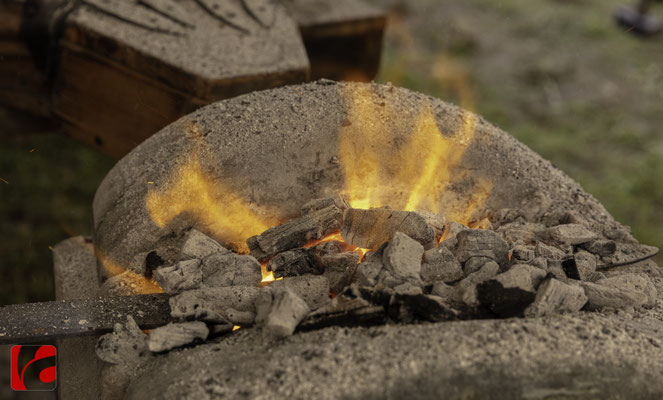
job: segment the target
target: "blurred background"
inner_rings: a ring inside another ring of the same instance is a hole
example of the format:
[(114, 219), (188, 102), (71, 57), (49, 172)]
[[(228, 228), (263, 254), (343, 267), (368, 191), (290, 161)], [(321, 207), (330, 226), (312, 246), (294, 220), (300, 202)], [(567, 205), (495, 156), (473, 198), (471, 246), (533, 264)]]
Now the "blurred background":
[[(389, 10), (390, 16), (385, 42), (381, 69), (376, 81), (406, 87), (471, 109), (511, 134), (563, 170), (599, 199), (622, 224), (630, 225), (637, 240), (663, 248), (663, 35), (642, 39), (617, 26), (611, 16), (622, 0), (367, 0)], [(91, 234), (93, 194), (103, 178), (116, 161), (45, 126), (17, 129), (15, 112), (0, 109), (0, 305), (53, 299), (51, 247), (70, 236)], [(652, 13), (663, 17), (663, 5), (653, 7)]]

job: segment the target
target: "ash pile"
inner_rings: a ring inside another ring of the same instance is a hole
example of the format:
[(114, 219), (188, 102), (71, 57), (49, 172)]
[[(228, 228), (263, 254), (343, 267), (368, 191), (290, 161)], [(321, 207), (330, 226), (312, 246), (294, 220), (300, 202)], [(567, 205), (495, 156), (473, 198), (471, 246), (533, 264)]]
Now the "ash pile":
[[(154, 356), (179, 347), (190, 346), (227, 335), (235, 329), (254, 327), (261, 330), (265, 341), (279, 341), (299, 331), (313, 330), (331, 326), (364, 326), (405, 323), (419, 323), (475, 319), (548, 316), (553, 314), (619, 310), (631, 312), (656, 306), (658, 295), (656, 287), (646, 270), (658, 268), (650, 259), (659, 249), (639, 244), (625, 228), (596, 232), (577, 214), (546, 215), (540, 222), (532, 222), (516, 210), (508, 209), (487, 213), (485, 217), (466, 226), (432, 213), (396, 210), (388, 208), (353, 209), (339, 196), (310, 201), (303, 206), (301, 216), (248, 239), (249, 255), (237, 254), (199, 231), (191, 228), (165, 239), (162, 247), (136, 257), (128, 274), (141, 275), (154, 279), (163, 290), (174, 295), (170, 299), (171, 315), (176, 322), (143, 333), (129, 315), (126, 325), (117, 324), (113, 333), (104, 336), (98, 341), (97, 354), (102, 360), (115, 365), (137, 365)], [(107, 280), (102, 289), (111, 294), (123, 294), (128, 286), (121, 276)]]

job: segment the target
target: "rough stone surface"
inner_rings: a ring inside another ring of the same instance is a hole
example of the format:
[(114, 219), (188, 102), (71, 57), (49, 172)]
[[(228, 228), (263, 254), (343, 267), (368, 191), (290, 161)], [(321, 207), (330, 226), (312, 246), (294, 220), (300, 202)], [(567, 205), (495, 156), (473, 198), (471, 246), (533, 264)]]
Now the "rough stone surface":
[(413, 283), (422, 286), (420, 274), (422, 258), (424, 252), (424, 248), (420, 243), (401, 232), (396, 232), (384, 251), (383, 260), (386, 271), (390, 273), (392, 277), (399, 281)]
[(425, 284), (431, 284), (439, 281), (446, 282), (452, 282), (463, 278), (463, 270), (459, 262), (450, 250), (443, 246), (439, 246), (425, 251), (423, 255), (423, 262), (421, 266), (420, 276)]
[(582, 287), (574, 285), (569, 285), (551, 277), (541, 284), (538, 289), (533, 303), (525, 309), (524, 315), (528, 317), (539, 317), (558, 313), (577, 312), (586, 304), (588, 299)]
[(231, 253), (231, 251), (222, 246), (216, 241), (196, 229), (191, 229), (186, 236), (183, 243), (180, 255), (180, 260), (197, 259), (201, 260), (215, 253), (227, 254)]
[(297, 334), (277, 346), (262, 341), (257, 330), (243, 328), (224, 340), (170, 353), (145, 365), (132, 381), (125, 397), (129, 400), (159, 397), (167, 399), (202, 397), (208, 392), (225, 398), (360, 399), (455, 399), (461, 393), (468, 398), (495, 398), (497, 392), (500, 399), (594, 398), (654, 399), (663, 397), (663, 342), (660, 337), (663, 326), (662, 320), (645, 317), (634, 319), (619, 316), (581, 313), (526, 319), (457, 321), (415, 325), (390, 325), (371, 328), (331, 328)]
[(120, 323), (115, 324), (113, 332), (102, 336), (97, 343), (96, 348), (96, 353), (99, 358), (108, 363), (115, 364), (135, 364), (143, 361), (145, 357), (149, 355), (148, 348), (146, 341), (146, 336), (141, 330), (131, 316), (127, 316), (127, 321), (124, 325)]
[(472, 257), (486, 257), (491, 259), (498, 263), (502, 269), (506, 268), (509, 262), (509, 248), (506, 242), (494, 232), (489, 230), (473, 229), (459, 232), (456, 237), (458, 240), (454, 253), (457, 259), (463, 264)]
[(311, 311), (305, 302), (291, 290), (287, 288), (279, 288), (274, 290), (273, 299), (270, 310), (264, 322), (263, 332), (269, 339), (279, 339), (293, 334), (297, 326), (307, 314)]
[(230, 254), (214, 254), (204, 259), (202, 267), (203, 283), (207, 286), (213, 287), (234, 286), (258, 286), (262, 279), (260, 263), (253, 256)]
[(164, 291), (168, 293), (177, 293), (186, 290), (195, 289), (200, 287), (203, 281), (203, 273), (201, 267), (201, 261), (197, 259), (188, 259), (190, 260), (181, 261), (177, 264), (173, 266), (156, 269), (153, 273), (154, 277)]
[(202, 341), (206, 339), (209, 333), (209, 330), (204, 322), (196, 321), (191, 322), (177, 323), (171, 323), (167, 325), (153, 329), (149, 333), (147, 337), (147, 345), (149, 350), (156, 353), (166, 351), (192, 343), (196, 341)]
[(388, 244), (384, 244), (379, 249), (374, 252), (367, 252), (364, 259), (357, 267), (354, 280), (361, 286), (366, 286), (371, 287), (376, 286), (379, 275), (384, 267), (383, 260), (384, 250)]
[(590, 242), (598, 238), (597, 234), (588, 229), (584, 226), (579, 224), (566, 224), (548, 228), (546, 231), (546, 235), (552, 240), (560, 244), (575, 245)]
[(303, 299), (311, 310), (315, 310), (326, 304), (330, 301), (329, 296), (330, 289), (328, 280), (325, 276), (305, 275), (285, 278), (282, 280), (274, 281), (270, 286), (275, 290), (286, 288), (291, 290), (298, 296)]

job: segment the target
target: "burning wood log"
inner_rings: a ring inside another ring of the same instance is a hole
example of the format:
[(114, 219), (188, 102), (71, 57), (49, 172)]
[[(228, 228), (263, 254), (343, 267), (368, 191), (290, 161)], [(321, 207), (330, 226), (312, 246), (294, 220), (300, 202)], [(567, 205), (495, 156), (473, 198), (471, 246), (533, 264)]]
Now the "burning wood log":
[(434, 247), (436, 235), (434, 228), (428, 224), (427, 219), (419, 213), (406, 211), (394, 210), (387, 208), (376, 208), (368, 210), (358, 209), (347, 209), (344, 213), (343, 224), (341, 228), (341, 235), (347, 243), (360, 248), (375, 249), (392, 238), (396, 232), (401, 232), (415, 240), (428, 249)]
[(333, 205), (307, 214), (301, 217), (268, 229), (260, 235), (251, 237), (247, 240), (247, 244), (250, 250), (250, 254), (260, 261), (264, 261), (279, 253), (299, 247), (303, 246), (312, 240), (321, 239), (340, 228), (343, 216), (343, 212), (337, 207)]

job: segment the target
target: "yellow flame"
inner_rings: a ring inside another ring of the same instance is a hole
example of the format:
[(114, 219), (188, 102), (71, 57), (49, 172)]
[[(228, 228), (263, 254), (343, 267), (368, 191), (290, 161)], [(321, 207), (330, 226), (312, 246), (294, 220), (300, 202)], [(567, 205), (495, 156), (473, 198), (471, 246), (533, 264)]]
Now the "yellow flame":
[(242, 327), (238, 325), (234, 325), (232, 330), (233, 332), (241, 328)]
[(254, 235), (258, 235), (274, 224), (258, 216), (256, 212), (249, 207), (246, 201), (225, 186), (220, 180), (216, 179), (204, 170), (197, 155), (192, 153), (181, 167), (177, 168), (173, 177), (161, 189), (155, 189), (154, 185), (150, 185), (146, 199), (146, 207), (152, 219), (159, 227), (163, 228), (174, 218), (184, 212), (189, 212), (195, 217), (197, 222), (216, 239), (233, 247), (240, 252), (247, 252), (246, 239)]
[[(443, 199), (447, 186), (461, 177), (454, 175), (454, 169), (460, 164), (463, 154), (475, 137), (478, 116), (465, 110), (458, 132), (441, 132), (430, 102), (422, 99), (416, 113), (400, 110), (367, 86), (349, 87), (345, 92), (348, 108), (348, 118), (340, 134), (339, 153), (345, 177), (344, 194), (353, 208), (366, 208), (388, 206), (398, 209), (430, 211), (444, 214), (446, 208)], [(467, 193), (465, 212), (458, 213), (458, 222), (465, 222), (488, 198), (492, 187), (477, 176), (479, 193)], [(461, 92), (461, 97), (467, 97), (470, 93)]]
[(95, 254), (103, 269), (107, 272), (106, 276), (116, 276), (124, 273), (123, 279), (128, 284), (133, 284), (134, 287), (137, 293), (143, 294), (158, 293), (163, 293), (163, 289), (153, 280), (149, 279), (142, 274), (138, 274), (123, 267), (111, 259), (103, 252), (97, 248), (95, 248)]

